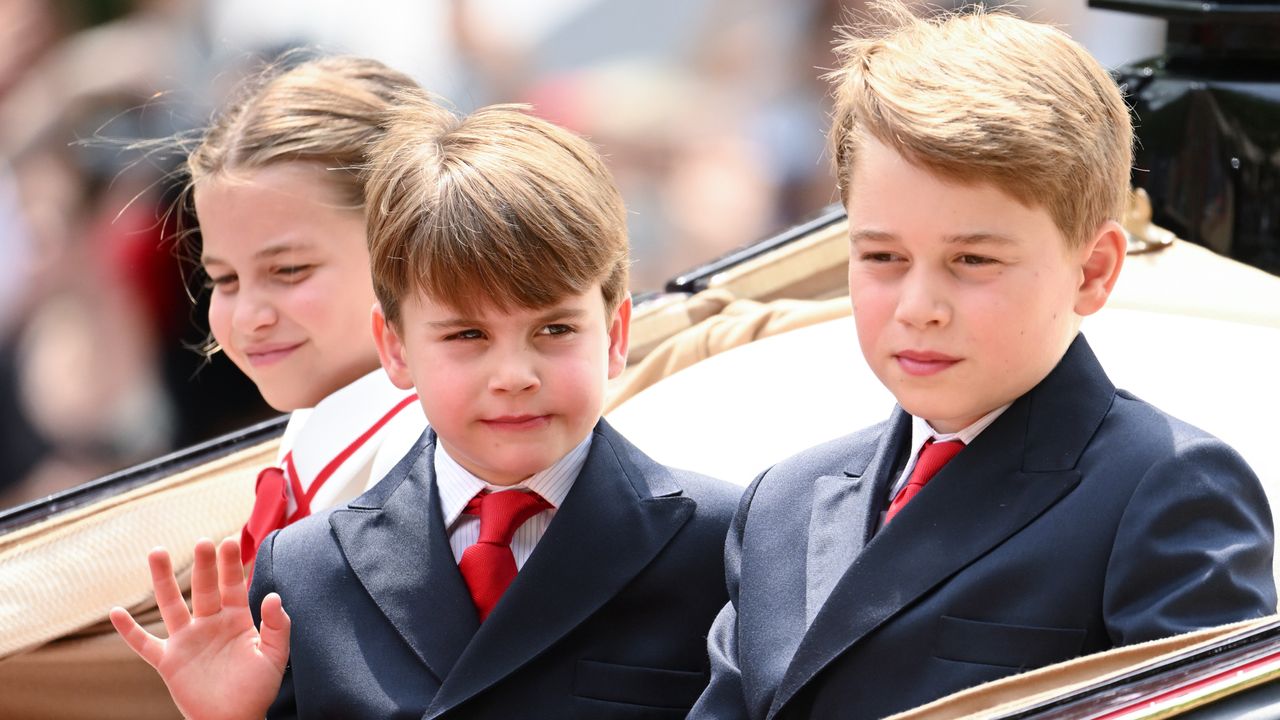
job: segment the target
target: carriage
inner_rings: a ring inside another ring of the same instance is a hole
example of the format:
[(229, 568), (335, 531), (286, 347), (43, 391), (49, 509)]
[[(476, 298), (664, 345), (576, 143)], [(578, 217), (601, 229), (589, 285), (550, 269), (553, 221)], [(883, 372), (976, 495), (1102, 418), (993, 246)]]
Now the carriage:
[[(611, 387), (606, 417), (657, 460), (746, 484), (757, 471), (797, 451), (885, 417), (893, 400), (865, 366), (857, 349), (844, 279), (848, 250), (843, 212), (834, 206), (808, 222), (672, 278), (663, 291), (637, 296), (628, 369)], [(34, 503), (0, 512), (0, 717), (177, 718), (160, 679), (116, 638), (105, 617), (110, 605), (124, 605), (154, 628), (159, 625), (144, 557), (157, 544), (172, 549), (176, 568), (190, 568), (195, 539), (236, 534), (250, 511), (257, 470), (273, 461), (286, 421), (280, 417), (102, 478)], [(1179, 174), (1156, 175), (1145, 182), (1157, 196), (1156, 206), (1141, 189), (1133, 194), (1125, 223), (1131, 241), (1127, 266), (1107, 308), (1082, 327), (1116, 384), (1226, 440), (1242, 453), (1262, 479), (1274, 506), (1280, 506), (1280, 460), (1263, 415), (1280, 400), (1280, 376), (1271, 368), (1280, 353), (1280, 276), (1276, 276), (1277, 243), (1257, 230), (1278, 227), (1273, 160), (1263, 153), (1250, 184), (1220, 183), (1189, 202)], [(901, 718), (1003, 718), (1280, 717), (1280, 621), (1273, 617), (1103, 653), (973, 688), (904, 714)], [(1147, 102), (1163, 96), (1157, 81), (1183, 82), (1186, 65), (1147, 63), (1118, 71)], [(1221, 3), (1255, 8), (1234, 15), (1226, 36), (1248, 43), (1271, 37), (1248, 26), (1273, 30), (1280, 8), (1262, 3)], [(1212, 252), (1222, 220), (1179, 216), (1171, 196), (1186, 206), (1231, 210), (1233, 244), (1215, 248), (1252, 262), (1256, 268)], [(1189, 7), (1217, 5), (1166, 0), (1150, 3), (1097, 0), (1096, 6), (1160, 8), (1183, 20), (1184, 40), (1207, 20)], [(1249, 121), (1280, 118), (1280, 97), (1274, 82), (1261, 84), (1272, 100), (1255, 107)], [(1256, 139), (1223, 132), (1243, 125), (1219, 124), (1209, 149)], [(1212, 82), (1185, 89), (1191, 108), (1203, 108), (1193, 93), (1212, 91)], [(1223, 398), (1251, 398), (1254, 412), (1244, 412)], [(1172, 162), (1204, 147), (1170, 147)], [(1203, 244), (1192, 244), (1152, 221), (1156, 220)], [(1156, 138), (1144, 147), (1160, 151)]]

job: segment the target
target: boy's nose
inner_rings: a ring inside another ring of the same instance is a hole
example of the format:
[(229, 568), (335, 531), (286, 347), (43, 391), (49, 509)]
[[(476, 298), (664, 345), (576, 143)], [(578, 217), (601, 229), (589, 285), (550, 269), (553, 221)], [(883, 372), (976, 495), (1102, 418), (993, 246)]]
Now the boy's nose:
[(499, 360), (490, 375), (489, 387), (492, 392), (501, 393), (513, 393), (530, 392), (540, 387), (540, 378), (527, 354), (522, 352), (517, 352)]
[(901, 282), (898, 300), (895, 311), (895, 319), (908, 326), (921, 328), (933, 325), (944, 325), (950, 318), (950, 308), (943, 295), (939, 290), (936, 280), (932, 279), (924, 272), (908, 273)]

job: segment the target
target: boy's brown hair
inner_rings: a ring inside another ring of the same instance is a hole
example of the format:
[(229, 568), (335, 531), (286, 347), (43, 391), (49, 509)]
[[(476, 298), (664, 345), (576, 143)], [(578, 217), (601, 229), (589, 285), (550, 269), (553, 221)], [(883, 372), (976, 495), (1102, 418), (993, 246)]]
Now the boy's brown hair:
[(626, 297), (629, 255), (623, 201), (602, 159), (588, 142), (566, 130), (529, 114), (523, 106), (492, 105), (460, 118), (420, 92), (404, 94), (388, 117), (386, 136), (374, 146), (367, 182), (369, 246), (375, 292), (388, 322), (399, 323), (400, 301), (415, 291), (467, 313), (491, 303), (500, 309), (545, 307), (600, 282), (608, 312)]
[(1072, 246), (1086, 242), (1106, 219), (1120, 220), (1127, 196), (1132, 155), (1132, 128), (1128, 109), (1113, 79), (1086, 50), (1058, 29), (978, 7), (959, 13), (943, 13), (927, 18), (918, 17), (897, 0), (873, 4), (877, 18), (858, 27), (844, 28), (837, 52), (840, 67), (829, 76), (834, 82), (835, 108), (830, 139), (842, 200), (849, 187), (862, 138), (869, 135), (915, 164), (945, 178), (964, 183), (989, 183), (1028, 207), (1044, 207)]

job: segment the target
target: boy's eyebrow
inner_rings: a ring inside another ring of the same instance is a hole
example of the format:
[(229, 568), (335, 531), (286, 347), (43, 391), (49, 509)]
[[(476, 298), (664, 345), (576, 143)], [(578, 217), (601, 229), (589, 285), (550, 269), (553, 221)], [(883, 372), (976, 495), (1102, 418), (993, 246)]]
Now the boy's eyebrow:
[[(992, 232), (974, 232), (946, 236), (943, 241), (948, 244), (970, 245), (984, 243), (1004, 245), (1011, 245), (1016, 244), (1016, 240), (1008, 236)], [(893, 241), (899, 239), (892, 233), (876, 230), (865, 229), (855, 231), (850, 234), (851, 243), (856, 243), (860, 241)]]
[(576, 320), (584, 315), (584, 311), (578, 308), (566, 307), (556, 307), (550, 309), (538, 318), (539, 322), (547, 323), (562, 320)]
[[(537, 323), (549, 323), (564, 320), (576, 320), (585, 314), (583, 310), (576, 308), (564, 308), (552, 308), (535, 319)], [(427, 326), (438, 329), (443, 329), (465, 327), (478, 327), (486, 325), (485, 321), (479, 319), (459, 316), (437, 321), (429, 321), (425, 323)]]
[(998, 233), (984, 232), (976, 232), (963, 234), (947, 236), (944, 241), (949, 244), (955, 244), (968, 245), (985, 243), (1003, 245), (1012, 245), (1017, 243), (1014, 239)]
[(430, 328), (441, 329), (448, 329), (464, 327), (476, 327), (484, 324), (479, 320), (462, 317), (456, 317), (438, 321), (428, 321), (424, 324)]

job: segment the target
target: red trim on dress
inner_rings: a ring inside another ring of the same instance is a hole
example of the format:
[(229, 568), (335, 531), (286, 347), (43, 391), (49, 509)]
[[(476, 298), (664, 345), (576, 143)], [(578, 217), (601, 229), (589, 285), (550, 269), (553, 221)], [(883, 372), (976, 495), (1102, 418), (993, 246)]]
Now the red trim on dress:
[[(418, 396), (415, 392), (401, 400), (332, 459), (316, 476), (304, 493), (291, 450), (283, 459), (284, 471), (271, 466), (260, 473), (258, 486), (255, 490), (255, 503), (249, 519), (241, 533), (242, 557), (245, 563), (254, 558), (261, 543), (271, 531), (285, 527), (311, 514), (311, 503), (317, 491), (347, 460), (402, 410), (417, 400)], [(283, 475), (296, 503), (295, 511), (286, 517), (287, 501), (284, 509), (279, 508), (280, 494), (271, 482), (264, 483), (262, 475), (272, 471)]]

